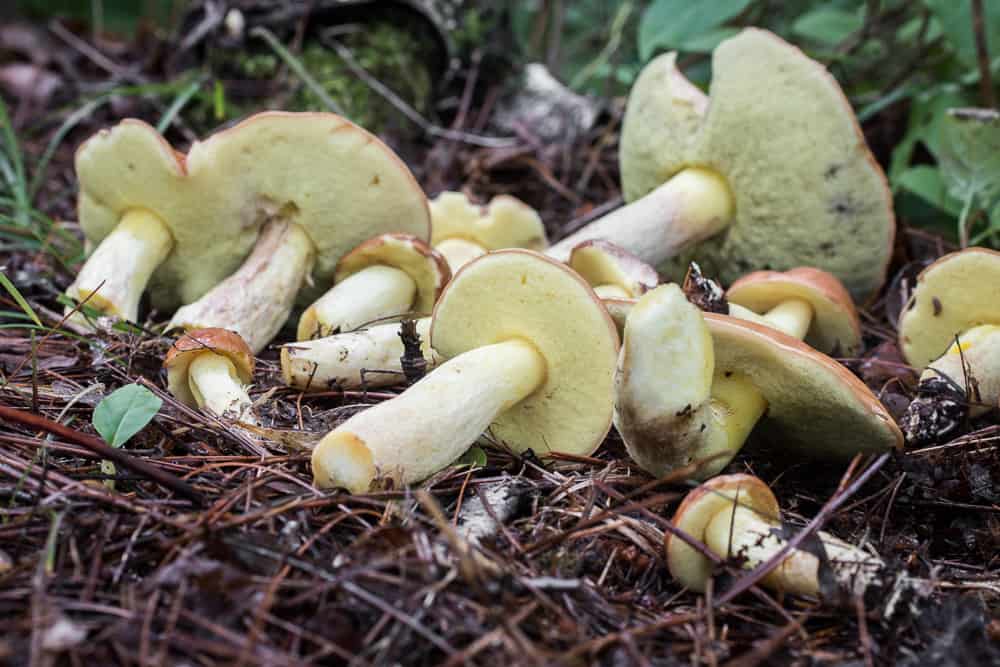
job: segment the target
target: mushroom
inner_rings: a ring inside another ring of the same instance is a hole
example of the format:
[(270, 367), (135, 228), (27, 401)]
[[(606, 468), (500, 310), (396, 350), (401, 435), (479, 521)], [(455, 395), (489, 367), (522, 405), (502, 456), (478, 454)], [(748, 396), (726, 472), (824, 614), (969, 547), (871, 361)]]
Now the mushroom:
[(616, 379), (615, 423), (629, 453), (638, 465), (657, 477), (693, 463), (700, 463), (694, 477), (704, 479), (721, 471), (738, 452), (751, 431), (758, 426), (783, 446), (819, 458), (843, 458), (900, 447), (902, 439), (897, 425), (869, 389), (843, 366), (807, 345), (772, 328), (720, 314), (704, 313), (688, 301), (677, 284), (662, 285), (639, 299), (627, 317)]
[(253, 381), (254, 359), (252, 351), (242, 338), (234, 332), (216, 328), (206, 328), (189, 331), (178, 338), (165, 357), (163, 365), (168, 377), (168, 391), (181, 402), (192, 407), (203, 408), (216, 415), (253, 425), (258, 424), (251, 411), (252, 403), (244, 387)]
[(821, 65), (767, 31), (750, 28), (721, 43), (713, 53), (711, 102), (676, 70), (676, 53), (660, 56), (644, 68), (631, 92), (622, 128), (620, 159), (624, 197), (630, 204), (607, 215), (552, 246), (548, 253), (564, 261), (581, 241), (600, 238), (614, 242), (657, 268), (665, 276), (679, 281), (692, 258), (727, 284), (751, 269), (783, 270), (801, 265), (816, 266), (837, 276), (856, 300), (869, 296), (884, 282), (895, 230), (891, 196), (883, 173), (871, 155), (851, 109), (837, 83)]
[[(372, 388), (396, 385), (403, 382), (404, 376), (401, 360), (404, 354), (400, 323), (374, 325), (368, 328), (285, 345), (281, 349), (281, 364), (283, 381), (288, 385), (303, 391), (322, 391), (334, 387), (341, 389), (364, 387)], [(421, 342), (421, 351), (430, 369), (439, 364), (440, 358), (430, 347), (431, 317), (416, 320), (416, 330)]]
[[(709, 551), (724, 559), (739, 558), (743, 569), (751, 570), (767, 561), (786, 545), (787, 528), (782, 523), (777, 499), (765, 483), (756, 477), (744, 473), (714, 477), (688, 493), (675, 513), (672, 523), (680, 531), (705, 545)], [(785, 593), (830, 597), (835, 593), (863, 594), (885, 564), (878, 557), (820, 530), (808, 549), (795, 547), (762, 581), (765, 586)], [(668, 533), (665, 538), (667, 564), (672, 576), (689, 589), (704, 592), (713, 572), (713, 562), (674, 533)]]
[(431, 200), (429, 204), (432, 224), (431, 243), (446, 259), (452, 271), (456, 271), (467, 262), (490, 251), (506, 248), (521, 248), (540, 251), (548, 247), (548, 241), (543, 223), (539, 215), (534, 209), (518, 199), (507, 195), (494, 196), (487, 206), (474, 205), (463, 193), (446, 191)]
[(759, 271), (748, 274), (732, 284), (726, 293), (726, 298), (730, 305), (730, 315), (753, 321), (752, 317), (740, 311), (740, 306), (762, 316), (761, 321), (796, 339), (803, 340), (818, 350), (828, 354), (854, 355), (861, 349), (861, 328), (856, 309), (849, 293), (835, 276), (825, 271), (809, 267), (799, 267), (784, 272)]
[(314, 482), (321, 488), (344, 487), (355, 493), (388, 483), (403, 485), (422, 480), (455, 460), (489, 427), (494, 436), (518, 451), (592, 453), (610, 429), (613, 398), (613, 372), (619, 340), (610, 318), (589, 286), (568, 267), (531, 251), (515, 249), (490, 253), (466, 264), (447, 286), (436, 306), (431, 331), (432, 347), (447, 360), (400, 395), (354, 415), (322, 439), (312, 454)]
[(902, 421), (908, 442), (919, 445), (934, 442), (956, 429), (965, 418), (977, 416), (997, 406), (1000, 401), (1000, 253), (982, 248), (971, 248), (941, 257), (922, 272), (898, 323), (900, 348), (907, 362), (916, 368), (923, 368), (918, 387), (918, 396), (909, 406)]
[(410, 313), (429, 314), (442, 289), (452, 275), (445, 259), (422, 240), (411, 235), (397, 234), (384, 234), (363, 242), (340, 259), (334, 278), (334, 286), (303, 312), (298, 325), (298, 340), (306, 340), (352, 330), (378, 320)]
[(148, 285), (153, 307), (168, 311), (196, 301), (181, 313), (186, 324), (209, 327), (221, 323), (244, 335), (255, 350), (282, 324), (299, 287), (310, 276), (321, 284), (328, 283), (342, 254), (371, 236), (388, 230), (429, 237), (429, 214), (423, 193), (404, 163), (374, 136), (338, 116), (326, 113), (264, 112), (193, 145), (186, 156), (175, 152), (151, 126), (129, 119), (88, 139), (76, 153), (76, 168), (80, 183), (79, 221), (89, 242), (99, 244), (67, 293), (114, 316), (133, 320), (137, 318), (139, 298)]
[(636, 256), (610, 242), (599, 240), (590, 240), (579, 244), (571, 252), (567, 263), (593, 287), (596, 294), (604, 299), (632, 298), (640, 296), (657, 285), (660, 280), (655, 270)]

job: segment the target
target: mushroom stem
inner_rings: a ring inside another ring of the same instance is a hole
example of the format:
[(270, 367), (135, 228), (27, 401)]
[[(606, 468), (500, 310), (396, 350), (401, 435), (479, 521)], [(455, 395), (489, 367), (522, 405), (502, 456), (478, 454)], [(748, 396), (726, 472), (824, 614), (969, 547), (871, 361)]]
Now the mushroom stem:
[(623, 288), (617, 285), (607, 284), (603, 284), (592, 287), (596, 295), (603, 299), (622, 299), (631, 298), (633, 295)]
[(645, 196), (599, 219), (552, 246), (547, 254), (562, 261), (567, 261), (573, 248), (582, 242), (594, 239), (608, 240), (639, 257), (643, 261), (656, 266), (677, 255), (689, 247), (722, 231), (731, 221), (734, 208), (733, 197), (725, 180), (714, 172), (699, 168), (687, 168)]
[(372, 265), (349, 276), (335, 285), (306, 310), (300, 318), (297, 336), (300, 341), (352, 330), (385, 317), (399, 315), (411, 310), (417, 291), (416, 283), (405, 271), (385, 265)]
[(814, 314), (812, 306), (804, 300), (792, 298), (780, 303), (763, 315), (764, 321), (770, 326), (799, 340), (804, 340), (811, 324)]
[(453, 274), (470, 261), (487, 253), (487, 249), (481, 245), (472, 241), (458, 238), (448, 238), (437, 243), (434, 248), (444, 256)]
[[(822, 545), (825, 556), (824, 562), (813, 553), (800, 549), (792, 549), (784, 560), (763, 580), (768, 586), (788, 593), (819, 596), (823, 593), (824, 583), (821, 570), (825, 562), (834, 578), (833, 583), (847, 591), (862, 593), (882, 565), (881, 560), (852, 545), (824, 532), (818, 532), (816, 536)], [(743, 559), (743, 568), (750, 570), (765, 562), (785, 546), (784, 529), (777, 517), (769, 518), (743, 505), (731, 504), (714, 516), (707, 524), (704, 535), (705, 545), (722, 558), (737, 557)]]
[[(342, 389), (365, 387), (373, 388), (401, 384), (404, 379), (401, 361), (404, 351), (400, 335), (400, 323), (375, 325), (364, 330), (334, 335), (284, 346), (281, 350), (281, 363), (283, 379), (287, 385), (305, 391), (321, 391), (334, 387)], [(430, 369), (441, 359), (431, 349), (429, 340), (430, 318), (417, 319), (417, 332), (421, 340), (421, 349)]]
[(470, 350), (449, 360), (397, 397), (376, 405), (352, 417), (322, 439), (312, 454), (314, 482), (321, 488), (344, 487), (353, 493), (366, 492), (378, 480), (390, 480), (397, 486), (422, 480), (455, 460), (486, 430), (496, 417), (534, 392), (546, 379), (546, 361), (533, 346), (520, 340), (511, 340)]
[(221, 417), (229, 417), (256, 426), (257, 422), (252, 413), (252, 402), (244, 387), (239, 380), (235, 366), (231, 360), (220, 354), (207, 351), (199, 354), (191, 361), (189, 368), (189, 387), (199, 406)]
[(194, 302), (177, 309), (168, 328), (223, 328), (238, 333), (254, 353), (260, 352), (279, 331), (291, 312), (297, 293), (311, 271), (315, 257), (314, 246), (307, 233), (298, 225), (282, 221), (273, 221), (264, 227), (251, 253), (238, 270)]
[[(87, 305), (114, 317), (135, 321), (138, 316), (139, 301), (153, 272), (166, 258), (175, 243), (166, 225), (152, 212), (142, 209), (132, 209), (125, 213), (118, 224), (90, 256), (74, 282), (67, 290), (68, 295), (79, 301), (87, 300)], [(76, 321), (84, 320), (83, 316), (75, 316)]]

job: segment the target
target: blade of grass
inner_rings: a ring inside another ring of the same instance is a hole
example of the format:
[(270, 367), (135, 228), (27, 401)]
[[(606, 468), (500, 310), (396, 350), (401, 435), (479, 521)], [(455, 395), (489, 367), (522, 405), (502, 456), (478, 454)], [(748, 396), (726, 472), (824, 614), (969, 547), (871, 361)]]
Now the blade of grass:
[(177, 94), (171, 104), (164, 112), (156, 126), (158, 132), (162, 133), (169, 127), (180, 112), (198, 92), (206, 79), (205, 75), (201, 75), (191, 82)]
[(28, 191), (30, 199), (33, 200), (42, 184), (47, 167), (53, 155), (68, 133), (79, 123), (92, 115), (100, 107), (111, 99), (111, 94), (105, 94), (86, 103), (67, 117), (52, 136), (34, 171)]
[(0, 283), (8, 292), (17, 304), (32, 321), (40, 327), (43, 327), (42, 323), (35, 312), (27, 301), (8, 277), (5, 272), (0, 271)]
[(15, 214), (19, 224), (27, 227), (30, 208), (27, 190), (24, 164), (20, 149), (6, 105), (0, 99), (0, 136), (2, 136), (3, 144), (4, 161), (7, 166), (5, 175), (16, 203)]
[(262, 38), (275, 53), (330, 110), (340, 115), (347, 117), (344, 111), (329, 95), (326, 91), (309, 73), (304, 66), (277, 38), (272, 32), (261, 26), (257, 26), (250, 31), (250, 36)]

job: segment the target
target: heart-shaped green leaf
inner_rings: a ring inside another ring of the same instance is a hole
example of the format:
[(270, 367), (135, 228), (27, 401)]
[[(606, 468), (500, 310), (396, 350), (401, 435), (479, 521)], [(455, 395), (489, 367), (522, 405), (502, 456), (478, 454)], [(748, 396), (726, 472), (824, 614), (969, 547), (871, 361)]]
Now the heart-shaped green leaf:
[(963, 201), (977, 200), (981, 208), (989, 210), (1000, 195), (1000, 112), (988, 109), (949, 109), (941, 124), (941, 137), (938, 157), (944, 179), (952, 195)]
[(97, 431), (111, 447), (120, 447), (151, 421), (162, 405), (162, 400), (143, 386), (136, 384), (131, 384), (120, 388), (103, 399), (94, 410), (92, 421)]

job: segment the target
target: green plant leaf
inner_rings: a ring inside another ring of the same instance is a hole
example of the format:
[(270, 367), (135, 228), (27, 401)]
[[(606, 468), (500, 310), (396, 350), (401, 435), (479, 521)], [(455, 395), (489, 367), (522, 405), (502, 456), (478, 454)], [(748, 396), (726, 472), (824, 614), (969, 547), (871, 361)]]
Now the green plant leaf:
[(863, 16), (858, 12), (824, 6), (820, 6), (800, 16), (794, 23), (792, 27), (792, 32), (799, 37), (829, 46), (838, 44), (863, 26)]
[[(924, 0), (925, 4), (939, 21), (943, 32), (958, 57), (966, 67), (975, 67), (977, 60), (970, 0)], [(1000, 3), (993, 0), (986, 0), (983, 4), (985, 30), (988, 54), (996, 54), (1000, 49)]]
[(914, 194), (927, 203), (955, 217), (960, 214), (963, 202), (951, 196), (938, 168), (928, 165), (920, 165), (906, 169), (898, 178), (898, 185), (906, 191)]
[(0, 271), (0, 283), (29, 318), (39, 327), (43, 327), (42, 323), (30, 305), (13, 283), (7, 276), (5, 272)]
[(100, 401), (94, 411), (92, 421), (97, 431), (111, 447), (120, 447), (151, 421), (162, 405), (162, 400), (143, 386), (136, 384), (131, 384), (120, 388)]
[(673, 49), (686, 50), (685, 44), (705, 44), (699, 41), (708, 33), (720, 27), (726, 22), (740, 14), (750, 4), (750, 0), (717, 0), (713, 2), (690, 2), (690, 0), (654, 0), (642, 15), (639, 25), (638, 38), (639, 55), (643, 61), (648, 60), (658, 49)]
[(487, 464), (487, 456), (484, 450), (477, 446), (473, 446), (463, 454), (458, 461), (459, 464), (469, 465), (471, 467), (485, 467)]
[(992, 109), (949, 109), (940, 125), (941, 135), (938, 148), (938, 158), (944, 182), (953, 196), (964, 201), (974, 199), (978, 201), (980, 208), (990, 209), (1000, 196), (1000, 113)]

